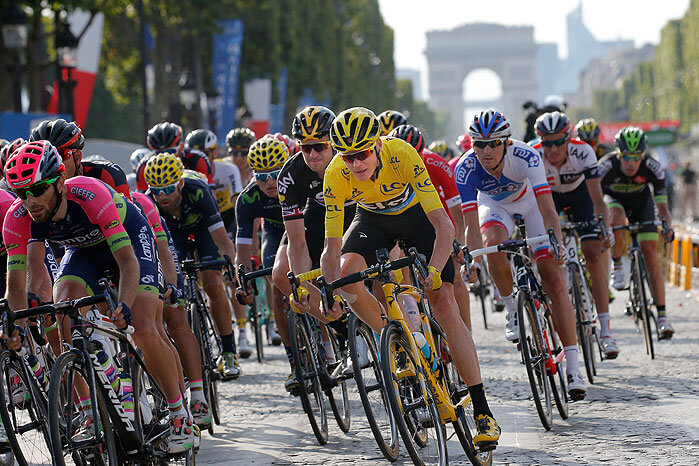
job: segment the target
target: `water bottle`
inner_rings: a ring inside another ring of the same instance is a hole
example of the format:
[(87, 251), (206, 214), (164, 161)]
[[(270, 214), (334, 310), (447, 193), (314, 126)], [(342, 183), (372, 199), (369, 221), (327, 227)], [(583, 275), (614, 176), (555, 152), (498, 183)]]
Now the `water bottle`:
[(428, 362), (431, 366), (433, 372), (437, 372), (437, 362), (432, 356), (431, 350), (429, 345), (424, 335), (420, 332), (414, 332), (413, 335), (415, 339), (417, 345), (420, 349), (423, 355)]
[(119, 396), (123, 406), (125, 412), (131, 421), (135, 420), (134, 411), (134, 403), (132, 381), (131, 377), (126, 372), (122, 370), (119, 375), (120, 383), (120, 391)]
[(48, 386), (48, 379), (44, 370), (40, 362), (37, 357), (33, 354), (29, 354), (26, 356), (26, 360), (37, 380), (45, 391)]
[(399, 295), (400, 303), (409, 326), (412, 330), (416, 331), (420, 329), (421, 323), (419, 312), (418, 304), (416, 300), (412, 296), (405, 294)]
[(96, 353), (96, 357), (110, 384), (116, 393), (119, 394), (120, 383), (119, 378), (119, 372), (115, 367), (112, 360), (109, 356), (104, 350), (100, 348)]

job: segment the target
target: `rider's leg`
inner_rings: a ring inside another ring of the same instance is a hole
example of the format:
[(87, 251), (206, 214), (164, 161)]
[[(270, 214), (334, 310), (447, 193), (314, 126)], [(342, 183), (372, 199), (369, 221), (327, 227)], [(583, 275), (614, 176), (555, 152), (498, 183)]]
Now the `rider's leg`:
[(210, 300), (210, 307), (216, 331), (222, 339), (223, 353), (231, 353), (235, 352), (232, 331), (232, 324), (230, 307), (228, 299), (225, 293), (224, 286), (222, 280), (222, 274), (220, 270), (202, 270), (200, 273), (205, 293), (206, 293)]
[[(358, 317), (368, 325), (379, 335), (384, 325), (383, 319), (381, 318), (382, 310), (380, 304), (372, 294), (368, 291), (363, 282), (359, 282), (341, 288), (339, 294), (346, 300)], [(366, 260), (359, 254), (355, 253), (343, 253), (341, 260), (341, 276), (346, 276), (353, 273), (361, 271), (367, 268)]]
[(459, 309), (460, 316), (470, 332), (472, 331), (470, 311), (470, 298), (468, 290), (464, 281), (460, 273), (455, 273), (454, 282), (454, 296)]
[(592, 291), (596, 308), (599, 316), (606, 315), (607, 326), (602, 328), (602, 336), (610, 335), (608, 324), (609, 300), (609, 296), (607, 286), (607, 276), (605, 273), (605, 268), (601, 251), (601, 241), (595, 240), (586, 240), (581, 242), (581, 247), (587, 267), (590, 273), (592, 281)]
[[(657, 233), (639, 233), (640, 244), (647, 266), (652, 289), (652, 293), (656, 307), (662, 306), (664, 311), (665, 304), (665, 294), (664, 279), (658, 258), (657, 251)], [(663, 316), (666, 314), (663, 311)], [(658, 314), (661, 316), (659, 310)]]

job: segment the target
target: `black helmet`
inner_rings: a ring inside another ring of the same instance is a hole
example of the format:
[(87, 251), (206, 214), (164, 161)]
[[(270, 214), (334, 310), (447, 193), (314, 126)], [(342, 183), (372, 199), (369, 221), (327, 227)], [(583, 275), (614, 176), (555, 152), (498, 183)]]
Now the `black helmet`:
[(555, 111), (542, 114), (537, 119), (535, 123), (535, 131), (539, 136), (555, 134), (565, 132), (568, 136), (571, 131), (571, 122), (565, 113)]
[(418, 153), (422, 152), (425, 146), (424, 138), (420, 131), (413, 125), (404, 124), (397, 127), (393, 129), (389, 135), (393, 137), (399, 138), (407, 142), (415, 148)]
[(292, 123), (292, 136), (301, 142), (312, 141), (316, 141), (324, 137), (329, 135), (335, 115), (331, 110), (323, 106), (308, 106), (296, 115)]
[(381, 131), (381, 135), (388, 135), (395, 127), (407, 124), (407, 120), (405, 116), (401, 113), (397, 111), (393, 110), (387, 110), (378, 115)]
[(31, 132), (29, 140), (30, 142), (42, 140), (48, 140), (58, 151), (73, 149), (83, 150), (85, 140), (80, 127), (74, 122), (68, 122), (63, 119), (56, 119), (54, 120), (47, 120), (42, 122), (36, 127)]
[(236, 128), (229, 131), (226, 137), (226, 144), (229, 150), (240, 149), (247, 149), (257, 140), (255, 133), (251, 130), (244, 127)]
[(197, 129), (188, 134), (185, 140), (185, 147), (188, 149), (194, 149), (202, 151), (215, 150), (218, 146), (218, 141), (216, 136), (212, 131), (205, 129)]
[(155, 125), (148, 131), (147, 138), (147, 144), (149, 148), (158, 151), (166, 151), (173, 148), (177, 148), (182, 142), (182, 136), (183, 132), (181, 127), (174, 123), (168, 122), (164, 122)]

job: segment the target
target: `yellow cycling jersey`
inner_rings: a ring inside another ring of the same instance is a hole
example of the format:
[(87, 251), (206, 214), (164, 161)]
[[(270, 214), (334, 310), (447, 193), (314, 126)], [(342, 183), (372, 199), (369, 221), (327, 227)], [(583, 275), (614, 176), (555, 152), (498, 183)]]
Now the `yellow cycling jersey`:
[(378, 214), (397, 215), (402, 213), (419, 202), (426, 213), (439, 208), (443, 208), (438, 194), (431, 182), (423, 160), (412, 146), (400, 139), (389, 137), (382, 137), (382, 148), (379, 155), (380, 167), (372, 180), (360, 181), (347, 169), (341, 156), (335, 156), (327, 168), (324, 177), (324, 198), (326, 210), (325, 225), (325, 237), (342, 237), (344, 220), (344, 203), (348, 200), (356, 201), (361, 208)]

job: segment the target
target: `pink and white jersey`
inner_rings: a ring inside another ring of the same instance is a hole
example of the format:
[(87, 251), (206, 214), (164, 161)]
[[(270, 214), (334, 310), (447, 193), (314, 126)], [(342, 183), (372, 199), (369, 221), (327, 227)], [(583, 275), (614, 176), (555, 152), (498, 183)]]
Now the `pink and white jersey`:
[(562, 193), (570, 192), (579, 187), (584, 179), (599, 178), (597, 167), (597, 158), (595, 153), (591, 146), (581, 140), (575, 139), (571, 139), (567, 146), (567, 158), (563, 165), (558, 169), (549, 162), (544, 154), (544, 150), (541, 141), (532, 147), (538, 152), (544, 161), (544, 165), (546, 172), (546, 178), (553, 192)]

